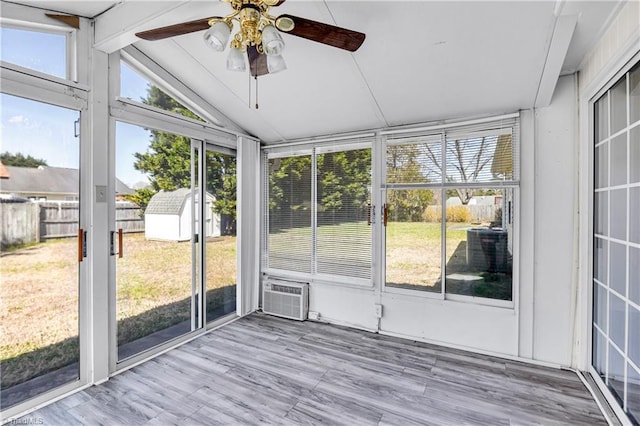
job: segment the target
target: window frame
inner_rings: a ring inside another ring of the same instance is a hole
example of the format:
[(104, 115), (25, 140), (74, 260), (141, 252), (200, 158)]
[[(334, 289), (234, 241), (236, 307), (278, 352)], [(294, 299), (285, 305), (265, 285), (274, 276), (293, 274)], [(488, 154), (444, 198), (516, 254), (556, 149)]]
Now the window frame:
[[(92, 199), (90, 167), (82, 167), (82, 164), (90, 164), (92, 138), (90, 128), (92, 106), (89, 100), (90, 88), (83, 84), (12, 63), (0, 61), (0, 73), (2, 80), (1, 93), (72, 110), (78, 111), (81, 131), (79, 137), (79, 159), (80, 163), (79, 174), (80, 183), (79, 196), (84, 200), (80, 210), (79, 226), (87, 230), (89, 255), (78, 267), (79, 292), (78, 297), (78, 321), (80, 345), (80, 360), (79, 379), (62, 385), (28, 399), (3, 411), (3, 421), (52, 400), (90, 386), (91, 382), (91, 375), (94, 365), (90, 349), (92, 342), (91, 291), (89, 290), (93, 280), (91, 270), (94, 263), (93, 255), (94, 236), (87, 224), (91, 223), (91, 209)], [(73, 34), (73, 38), (67, 34), (67, 44), (73, 43), (75, 52), (76, 33), (81, 30), (70, 30), (66, 27), (41, 24), (33, 24), (6, 18), (0, 18), (0, 26), (22, 29), (35, 30)], [(74, 71), (79, 65), (67, 52), (67, 68), (72, 58)], [(82, 59), (83, 66), (88, 59)]]
[[(231, 123), (229, 129), (215, 123), (228, 124), (227, 119), (198, 96), (134, 47), (130, 46), (122, 50), (111, 53), (108, 58), (109, 66), (108, 121), (109, 134), (108, 183), (108, 192), (115, 194), (115, 171), (116, 123), (120, 122), (156, 131), (165, 132), (192, 139), (192, 153), (194, 144), (199, 144), (203, 152), (207, 143), (238, 152), (241, 140), (248, 136)], [(224, 316), (182, 336), (168, 341), (125, 359), (118, 360), (116, 305), (116, 291), (115, 260), (112, 255), (108, 262), (109, 277), (108, 282), (109, 296), (108, 319), (110, 340), (108, 350), (108, 375), (112, 376), (169, 349), (173, 348), (230, 320), (231, 314)], [(122, 60), (129, 66), (163, 91), (208, 122), (204, 122), (125, 98), (120, 97), (120, 66)], [(242, 268), (247, 268), (242, 261), (242, 240), (238, 237), (236, 262), (238, 271), (237, 286), (241, 286)], [(108, 210), (108, 228), (115, 226), (115, 197), (109, 197), (107, 204)], [(237, 313), (242, 308), (242, 290), (238, 290)], [(238, 192), (238, 226), (240, 226), (240, 197)], [(239, 174), (241, 165), (241, 157), (237, 156)], [(206, 286), (200, 279), (195, 285)], [(192, 95), (194, 100), (185, 103)]]
[[(432, 292), (388, 286), (386, 282), (386, 233), (383, 225), (381, 230), (382, 240), (381, 253), (377, 260), (380, 265), (385, 265), (381, 275), (381, 292), (431, 299), (470, 303), (510, 309), (515, 309), (519, 284), (519, 255), (520, 153), (520, 121), (519, 112), (498, 117), (458, 124), (454, 123), (423, 128), (416, 131), (409, 129), (396, 132), (391, 130), (382, 132), (383, 136), (381, 143), (383, 162), (378, 173), (381, 179), (382, 205), (385, 201), (387, 190), (420, 189), (439, 191), (442, 202), (442, 215), (440, 235), (441, 241), (441, 271), (446, 274), (446, 233), (447, 229), (446, 212), (446, 190), (471, 188), (482, 189), (504, 188), (513, 190), (513, 201), (511, 214), (513, 231), (511, 247), (513, 247), (512, 282), (511, 300), (504, 300), (448, 293), (446, 289), (446, 280), (443, 276), (440, 292)], [(501, 130), (510, 131), (512, 135), (513, 174), (512, 179), (481, 182), (446, 182), (446, 167), (447, 144), (454, 137), (474, 137), (486, 135), (497, 135)], [(387, 183), (386, 153), (388, 147), (411, 144), (411, 140), (416, 144), (427, 142), (439, 142), (441, 146), (440, 182), (428, 183)], [(503, 120), (509, 124), (499, 125)], [(384, 214), (381, 208), (380, 215)]]
[[(371, 275), (368, 279), (355, 277), (317, 272), (317, 163), (317, 155), (331, 153), (367, 149), (371, 149), (371, 182), (372, 214), (375, 209), (373, 203), (375, 188), (373, 184), (375, 172), (373, 155), (375, 141), (370, 134), (347, 137), (328, 138), (315, 142), (311, 141), (263, 148), (263, 170), (262, 177), (265, 183), (262, 198), (263, 231), (262, 235), (261, 272), (266, 275), (313, 283), (361, 288), (373, 288), (375, 280), (375, 233), (373, 223), (371, 225)], [(304, 273), (268, 267), (269, 245), (269, 173), (268, 160), (276, 158), (287, 158), (311, 155), (311, 171), (312, 175), (310, 193), (312, 204), (311, 220), (312, 240), (311, 273)], [(354, 142), (348, 142), (350, 138)]]
[[(581, 265), (585, 268), (582, 277), (586, 278), (587, 294), (586, 317), (587, 321), (586, 369), (592, 377), (596, 385), (610, 405), (619, 419), (625, 419), (629, 416), (624, 410), (625, 401), (620, 401), (613, 393), (608, 384), (610, 350), (612, 349), (623, 359), (624, 377), (623, 386), (627, 387), (628, 375), (627, 366), (634, 368), (635, 361), (631, 360), (628, 350), (629, 346), (629, 336), (630, 310), (639, 304), (632, 301), (629, 292), (630, 278), (627, 272), (625, 279), (627, 296), (622, 295), (611, 287), (610, 277), (611, 255), (611, 242), (622, 242), (626, 246), (625, 251), (628, 263), (630, 247), (638, 247), (638, 243), (630, 242), (630, 205), (626, 204), (627, 233), (626, 241), (611, 236), (611, 214), (610, 191), (640, 187), (640, 182), (630, 182), (630, 157), (627, 155), (627, 183), (616, 185), (611, 185), (611, 166), (610, 147), (614, 139), (627, 133), (627, 154), (630, 148), (631, 129), (640, 128), (640, 121), (630, 123), (629, 76), (631, 70), (640, 64), (640, 52), (636, 52), (623, 62), (618, 71), (603, 79), (601, 87), (586, 100), (587, 111), (586, 115), (587, 133), (585, 154), (587, 162), (586, 169), (589, 177), (583, 189), (587, 190), (586, 201), (588, 206), (587, 223), (583, 226), (587, 231), (588, 238), (582, 247), (587, 250), (583, 254)], [(600, 235), (595, 226), (596, 219), (595, 212), (596, 193), (609, 194), (607, 203), (606, 234), (598, 238), (608, 243), (606, 263), (607, 267), (607, 283), (602, 283), (596, 278), (594, 272), (595, 266), (594, 255), (596, 235)], [(627, 122), (622, 130), (611, 131), (611, 91), (623, 78), (626, 84), (627, 103), (626, 108)], [(624, 335), (626, 350), (621, 350), (611, 337), (610, 301), (613, 294), (625, 304)], [(607, 185), (596, 187), (596, 149), (603, 146), (607, 147)], [(607, 135), (601, 139), (596, 132), (596, 104), (601, 99), (606, 99), (607, 121)], [(605, 290), (606, 298), (604, 309), (606, 320), (605, 331), (596, 322), (595, 287)], [(604, 378), (595, 367), (597, 360), (594, 351), (596, 335), (600, 336), (605, 342), (604, 365)], [(626, 201), (630, 200), (630, 191), (626, 191)], [(635, 368), (636, 373), (640, 374), (640, 370)]]
[(3, 65), (7, 65), (24, 69), (35, 75), (39, 75), (45, 78), (54, 78), (69, 82), (78, 82), (78, 55), (77, 36), (78, 30), (67, 26), (36, 23), (29, 23), (0, 17), (0, 27), (3, 28), (47, 34), (57, 35), (61, 35), (65, 37), (65, 56), (64, 61), (65, 69), (65, 73), (64, 77), (59, 76), (11, 62), (2, 61)]

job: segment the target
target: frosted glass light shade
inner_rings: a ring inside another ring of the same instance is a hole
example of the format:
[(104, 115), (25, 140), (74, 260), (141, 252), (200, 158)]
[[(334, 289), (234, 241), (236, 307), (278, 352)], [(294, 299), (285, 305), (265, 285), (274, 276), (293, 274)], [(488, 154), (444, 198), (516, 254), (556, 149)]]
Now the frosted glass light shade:
[(287, 69), (285, 61), (281, 55), (267, 55), (267, 68), (270, 74), (276, 73)]
[(223, 51), (227, 44), (230, 36), (231, 28), (224, 21), (219, 21), (214, 24), (205, 32), (203, 37), (207, 45), (216, 51)]
[(277, 29), (272, 25), (268, 25), (263, 28), (262, 33), (262, 44), (265, 54), (270, 55), (280, 55), (284, 48), (284, 42), (281, 37)]
[(229, 54), (227, 58), (227, 63), (226, 65), (228, 70), (235, 71), (246, 71), (246, 65), (245, 56), (242, 51), (238, 48), (230, 48)]

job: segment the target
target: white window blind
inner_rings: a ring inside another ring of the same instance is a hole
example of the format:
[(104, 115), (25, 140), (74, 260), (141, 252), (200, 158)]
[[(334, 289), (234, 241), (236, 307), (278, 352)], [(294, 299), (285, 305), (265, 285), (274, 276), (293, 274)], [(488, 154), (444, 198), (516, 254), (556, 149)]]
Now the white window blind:
[(514, 172), (513, 139), (512, 129), (492, 130), (473, 134), (455, 135), (447, 135), (446, 146), (446, 181), (458, 183), (503, 181), (513, 181)]
[(440, 136), (427, 138), (422, 137), (409, 139), (400, 143), (389, 143), (387, 149), (387, 172), (386, 181), (389, 183), (404, 183), (408, 184), (417, 183), (425, 184), (428, 183), (442, 183), (442, 141)]
[(317, 244), (316, 273), (344, 276), (371, 279), (372, 232), (369, 215), (371, 210), (371, 148), (334, 152), (318, 153), (316, 157), (317, 207)]
[(517, 182), (519, 178), (518, 123), (514, 118), (476, 125), (443, 130), (439, 135), (406, 135), (390, 136), (387, 141), (386, 166), (386, 184), (435, 184), (442, 183), (446, 185), (499, 182)]
[(310, 153), (305, 155), (271, 158), (267, 159), (268, 199), (267, 267), (275, 269), (306, 273), (312, 273), (313, 247), (312, 216), (312, 157)]
[(267, 207), (265, 240), (266, 244), (264, 265), (270, 270), (308, 274), (329, 280), (339, 276), (368, 282), (371, 278), (372, 257), (371, 194), (371, 143), (358, 143), (324, 146), (287, 152), (281, 149), (269, 150), (266, 158), (265, 179), (268, 183), (266, 202)]

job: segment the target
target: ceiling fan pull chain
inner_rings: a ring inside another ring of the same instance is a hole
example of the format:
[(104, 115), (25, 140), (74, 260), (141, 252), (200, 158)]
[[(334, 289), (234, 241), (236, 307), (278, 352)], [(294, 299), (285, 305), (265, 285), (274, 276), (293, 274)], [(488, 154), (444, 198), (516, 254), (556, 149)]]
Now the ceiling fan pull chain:
[(255, 84), (256, 88), (255, 93), (255, 98), (256, 102), (255, 105), (255, 109), (259, 109), (258, 100), (258, 78), (259, 77), (255, 76)]
[(248, 106), (251, 110), (251, 74), (249, 74), (248, 83), (249, 83), (249, 87), (248, 94), (249, 92), (248, 101)]

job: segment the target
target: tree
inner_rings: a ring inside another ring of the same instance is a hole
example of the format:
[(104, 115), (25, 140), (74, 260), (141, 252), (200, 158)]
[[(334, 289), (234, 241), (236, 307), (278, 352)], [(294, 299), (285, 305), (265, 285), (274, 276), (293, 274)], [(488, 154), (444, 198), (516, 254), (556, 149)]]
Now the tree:
[[(387, 183), (428, 183), (431, 175), (439, 172), (428, 164), (429, 162), (420, 157), (421, 153), (417, 145), (400, 145), (396, 146), (389, 146), (387, 152)], [(408, 190), (387, 190), (387, 202), (390, 218), (395, 221), (408, 221), (412, 222), (421, 221), (426, 208), (434, 202), (434, 195), (432, 190), (422, 189), (412, 189)]]
[[(129, 195), (127, 199), (139, 205), (143, 213), (146, 208), (152, 196), (161, 190), (168, 191), (191, 187), (191, 142), (190, 138), (151, 129), (151, 138), (147, 152), (133, 154), (136, 159), (133, 168), (149, 175), (150, 187), (136, 190), (133, 194)], [(235, 156), (212, 152), (207, 152), (206, 165), (207, 190), (215, 197), (214, 212), (221, 214), (222, 230), (226, 234), (235, 234), (236, 208), (236, 161)], [(194, 119), (201, 120), (199, 117), (162, 91), (156, 86), (149, 85), (146, 98), (142, 99), (144, 103)]]
[(270, 230), (281, 228), (290, 228), (298, 226), (311, 226), (311, 155), (269, 159), (268, 163), (269, 171), (269, 211), (271, 215), (269, 222)]
[[(464, 139), (446, 140), (446, 181), (459, 183), (476, 182), (490, 167), (487, 167), (494, 158), (494, 147), (493, 140), (495, 136)], [(448, 191), (448, 194), (455, 192), (463, 205), (467, 205), (474, 194), (474, 190), (467, 188), (459, 188)], [(440, 169), (441, 158), (440, 153), (436, 152), (427, 144), (427, 155), (430, 160), (436, 167)]]
[(47, 162), (43, 159), (39, 159), (35, 158), (30, 155), (25, 156), (21, 153), (16, 153), (14, 154), (7, 151), (1, 154), (0, 155), (0, 162), (7, 166), (14, 166), (21, 167), (36, 168), (40, 166), (47, 166)]
[(321, 154), (316, 156), (317, 170), (317, 182), (318, 220), (320, 224), (326, 221), (333, 223), (339, 222), (358, 221), (365, 219), (368, 212), (370, 202), (371, 170), (371, 149), (360, 149)]

